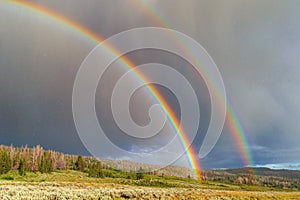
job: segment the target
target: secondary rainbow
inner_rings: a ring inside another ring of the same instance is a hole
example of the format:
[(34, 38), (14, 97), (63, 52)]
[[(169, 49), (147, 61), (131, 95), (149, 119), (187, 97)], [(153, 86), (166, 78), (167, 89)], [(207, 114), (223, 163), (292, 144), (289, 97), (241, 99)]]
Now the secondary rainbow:
[[(208, 74), (205, 74), (205, 71), (202, 72), (206, 75), (205, 76), (209, 77), (208, 81), (214, 88), (214, 92), (216, 92), (215, 96), (218, 97), (219, 103), (226, 104), (227, 112), (227, 125), (231, 132), (232, 136), (234, 139), (240, 154), (242, 160), (244, 164), (244, 166), (249, 167), (254, 166), (254, 162), (253, 159), (246, 136), (246, 132), (243, 128), (241, 123), (238, 118), (237, 114), (234, 110), (232, 104), (221, 95), (218, 88), (214, 82), (214, 80), (212, 76)], [(137, 2), (134, 5), (138, 7), (138, 9), (142, 9), (152, 20), (155, 23), (159, 26), (166, 28), (171, 28), (165, 20), (155, 10), (151, 5), (144, 0), (136, 0), (130, 2)], [(174, 41), (178, 43), (181, 47), (187, 51), (184, 44), (180, 44), (180, 40), (174, 36)]]
[[(192, 146), (188, 146), (188, 140), (185, 133), (180, 127), (180, 123), (176, 116), (168, 105), (168, 104), (158, 91), (153, 87), (147, 84), (146, 86), (149, 92), (160, 105), (177, 134), (180, 138), (182, 144), (187, 151), (187, 155), (191, 166), (194, 171), (195, 176), (200, 182), (201, 178), (200, 165), (198, 161), (197, 155)], [(13, 3), (27, 9), (28, 12), (34, 12), (34, 14), (41, 14), (66, 25), (75, 30), (81, 34), (93, 40), (98, 43), (101, 43), (104, 39), (83, 26), (55, 12), (39, 5), (30, 2), (24, 1), (20, 1), (12, 0), (7, 2)], [(128, 59), (122, 55), (119, 60), (129, 69), (134, 69), (135, 65)], [(146, 83), (147, 79), (140, 72), (135, 71), (136, 77), (142, 81)], [(115, 55), (119, 55), (117, 50), (109, 46), (104, 47), (111, 53)]]

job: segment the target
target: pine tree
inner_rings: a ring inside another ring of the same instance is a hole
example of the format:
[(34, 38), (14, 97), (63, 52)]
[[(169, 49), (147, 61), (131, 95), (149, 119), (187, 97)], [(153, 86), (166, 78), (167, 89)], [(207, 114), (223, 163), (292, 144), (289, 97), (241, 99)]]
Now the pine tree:
[(21, 158), (20, 161), (18, 169), (19, 173), (20, 176), (24, 176), (25, 175), (26, 167), (26, 162), (24, 158)]
[(101, 162), (97, 161), (95, 162), (94, 162), (89, 165), (88, 176), (92, 177), (103, 178), (104, 176), (102, 172), (102, 169)]
[(8, 172), (9, 170), (10, 172), (11, 167), (11, 163), (10, 156), (8, 152), (9, 151), (7, 151), (3, 149), (1, 149), (0, 152), (0, 174), (4, 174)]
[(52, 164), (51, 153), (49, 152), (44, 152), (41, 163), (40, 168), (41, 169), (39, 169), (41, 173), (49, 173), (53, 171)]
[(83, 156), (78, 156), (77, 161), (75, 163), (76, 170), (83, 171), (84, 171), (85, 163), (82, 157)]

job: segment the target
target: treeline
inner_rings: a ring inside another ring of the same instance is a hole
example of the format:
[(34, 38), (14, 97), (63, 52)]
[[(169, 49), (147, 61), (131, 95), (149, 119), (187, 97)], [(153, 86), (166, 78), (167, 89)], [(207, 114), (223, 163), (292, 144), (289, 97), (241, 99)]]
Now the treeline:
[[(274, 170), (266, 169), (267, 173), (263, 173), (268, 175), (256, 174), (250, 171), (246, 168), (240, 169), (217, 170), (202, 171), (202, 179), (212, 181), (225, 182), (237, 184), (242, 184), (255, 185), (282, 188), (296, 189), (300, 189), (300, 179), (296, 176), (293, 178), (291, 178), (291, 175), (287, 176), (286, 173), (293, 173), (297, 175), (298, 171), (282, 170), (286, 172), (280, 176), (279, 176), (277, 172), (279, 170)], [(257, 169), (253, 168), (251, 171), (255, 170), (260, 171), (262, 170), (258, 168)], [(262, 173), (261, 171), (257, 173)]]
[(12, 170), (18, 170), (20, 175), (24, 175), (28, 172), (34, 172), (49, 173), (55, 170), (75, 170), (79, 171), (86, 172), (91, 176), (96, 177), (103, 177), (102, 169), (108, 168), (95, 158), (91, 157), (80, 156), (65, 154), (58, 152), (50, 150), (45, 150), (39, 145), (32, 148), (28, 148), (27, 146), (19, 148), (11, 146), (6, 146), (0, 145), (0, 174), (4, 174)]
[(153, 164), (145, 163), (134, 162), (126, 160), (113, 160), (105, 159), (101, 158), (102, 163), (104, 163), (111, 168), (126, 172), (141, 172), (139, 171), (146, 172), (150, 172), (155, 175), (162, 176), (171, 176), (185, 178), (194, 178), (193, 176), (193, 172), (194, 171), (189, 168), (180, 166), (171, 166), (173, 165), (167, 166), (157, 165)]

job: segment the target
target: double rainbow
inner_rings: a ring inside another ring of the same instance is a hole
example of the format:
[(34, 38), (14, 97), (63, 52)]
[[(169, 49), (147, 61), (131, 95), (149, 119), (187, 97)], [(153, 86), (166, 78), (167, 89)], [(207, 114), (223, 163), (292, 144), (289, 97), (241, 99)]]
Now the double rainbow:
[[(212, 77), (209, 77), (209, 84), (210, 84), (214, 87), (214, 91), (216, 92), (215, 96), (218, 97), (219, 103), (224, 104), (226, 104), (227, 112), (227, 125), (234, 139), (236, 144), (242, 160), (245, 166), (249, 167), (254, 166), (254, 163), (252, 155), (249, 146), (247, 138), (246, 139), (247, 134), (239, 120), (238, 116), (234, 109), (232, 105), (228, 100), (226, 101), (225, 97), (221, 96), (216, 85), (215, 85), (213, 80)], [(171, 29), (171, 28), (167, 21), (163, 19), (160, 15), (147, 1), (143, 0), (135, 0), (133, 5), (138, 7), (136, 8), (141, 9), (151, 18), (153, 22), (162, 27)], [(184, 48), (184, 44), (180, 45)], [(179, 40), (176, 41), (180, 42)]]
[[(26, 9), (26, 12), (30, 12), (34, 14), (42, 15), (59, 23), (63, 24), (67, 26), (78, 33), (92, 40), (97, 43), (100, 43), (105, 39), (94, 33), (85, 27), (53, 11), (39, 5), (25, 1), (16, 0), (12, 0), (7, 2), (9, 2)], [(171, 124), (176, 131), (183, 145), (187, 151), (188, 160), (189, 160), (191, 167), (194, 171), (195, 177), (199, 180), (201, 180), (200, 165), (195, 151), (192, 147), (188, 145), (188, 141), (184, 132), (180, 127), (180, 123), (172, 110), (168, 104), (157, 90), (153, 87), (147, 84), (146, 86), (149, 92), (154, 98), (161, 106)], [(218, 94), (215, 95), (220, 97), (219, 98), (220, 103), (226, 103), (227, 111), (227, 124), (230, 130), (241, 155), (243, 162), (245, 166), (254, 166), (254, 164), (248, 143), (246, 137), (246, 133), (238, 119), (237, 115), (229, 101), (226, 102), (224, 98)], [(138, 4), (139, 9), (143, 9), (151, 18), (156, 24), (162, 27), (169, 28), (169, 26), (159, 15), (152, 7), (143, 0), (135, 0), (137, 6)], [(133, 69), (135, 66), (131, 61), (124, 56), (119, 59), (123, 65), (129, 69)], [(144, 82), (147, 82), (147, 78), (140, 73), (135, 71), (137, 78)], [(120, 55), (117, 50), (109, 46), (104, 46), (107, 50), (116, 55)], [(215, 88), (216, 94), (219, 89)], [(180, 45), (184, 48), (184, 44)]]
[[(190, 145), (185, 133), (180, 126), (180, 123), (176, 116), (165, 100), (157, 90), (156, 88), (150, 85), (146, 85), (149, 92), (160, 105), (167, 117), (167, 118), (179, 137), (183, 145), (187, 152), (188, 159), (196, 177), (200, 182), (201, 178), (200, 165), (198, 161), (196, 152), (194, 150)], [(8, 2), (10, 2), (27, 9), (28, 12), (34, 12), (34, 14), (38, 14), (43, 15), (52, 19), (67, 26), (100, 44), (104, 39), (83, 26), (53, 11), (46, 8), (30, 2), (24, 1), (12, 0)], [(134, 69), (135, 65), (128, 59), (124, 56), (118, 58), (122, 64), (130, 70)], [(148, 82), (146, 77), (145, 77), (140, 73), (135, 70), (135, 74), (137, 78), (146, 83)], [(119, 55), (118, 51), (110, 46), (104, 46), (108, 51), (115, 55)]]

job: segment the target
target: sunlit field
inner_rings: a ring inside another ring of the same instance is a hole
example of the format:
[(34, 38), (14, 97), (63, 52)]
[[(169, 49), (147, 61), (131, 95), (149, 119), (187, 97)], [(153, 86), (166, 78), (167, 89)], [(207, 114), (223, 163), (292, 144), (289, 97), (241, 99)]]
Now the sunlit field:
[(300, 199), (300, 191), (286, 190), (267, 187), (228, 184), (216, 182), (210, 182), (206, 181), (199, 184), (196, 180), (172, 177), (163, 177), (152, 175), (145, 175), (142, 180), (137, 180), (126, 178), (90, 178), (85, 172), (69, 171), (58, 171), (48, 174), (34, 173), (30, 172), (23, 176), (19, 176), (17, 171), (12, 171), (7, 174), (1, 176), (0, 187), (0, 195), (1, 199), (43, 199), (47, 200), (62, 199), (213, 199)]

